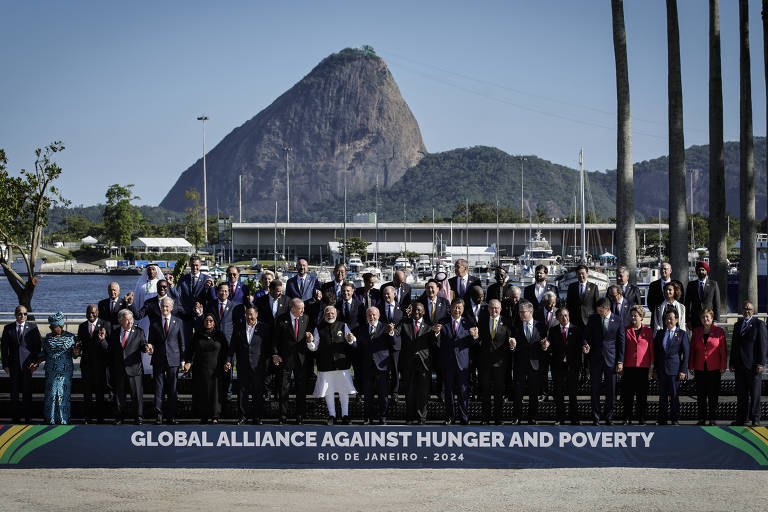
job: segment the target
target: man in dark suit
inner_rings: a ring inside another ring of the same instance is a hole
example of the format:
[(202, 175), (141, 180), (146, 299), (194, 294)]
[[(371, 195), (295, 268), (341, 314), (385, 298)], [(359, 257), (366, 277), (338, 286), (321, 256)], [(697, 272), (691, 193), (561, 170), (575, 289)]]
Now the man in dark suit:
[[(270, 335), (274, 335), (276, 324), (276, 319), (289, 311), (290, 307), (289, 300), (283, 293), (283, 283), (277, 279), (273, 279), (269, 284), (268, 289), (268, 293), (258, 298), (254, 301), (260, 321), (266, 323), (270, 328)], [(278, 397), (279, 391), (279, 369), (268, 358), (264, 387), (268, 392)], [(272, 339), (269, 344), (273, 344)]]
[[(240, 272), (236, 265), (231, 265), (226, 268), (227, 280), (226, 284), (229, 286), (228, 300), (236, 305), (243, 304), (251, 305), (251, 300), (248, 291), (242, 283), (240, 283)], [(215, 287), (210, 287), (209, 299), (217, 299), (217, 294)]]
[(542, 331), (541, 324), (537, 324), (533, 317), (534, 313), (532, 303), (524, 299), (519, 303), (519, 314), (521, 322), (515, 327), (510, 345), (513, 351), (515, 380), (514, 389), (514, 415), (513, 424), (519, 424), (522, 416), (522, 402), (526, 384), (529, 396), (528, 424), (537, 425), (538, 414), (539, 390), (541, 379), (540, 373), (549, 348), (549, 344), (546, 338), (546, 331)]
[(403, 321), (401, 325), (401, 347), (400, 364), (406, 384), (406, 424), (425, 424), (427, 417), (427, 407), (433, 370), (435, 366), (434, 352), (435, 348), (435, 339), (431, 329), (431, 324), (424, 318), (425, 314), (424, 305), (416, 301), (411, 308), (411, 319)]
[(9, 374), (11, 386), (11, 417), (13, 423), (20, 423), (21, 418), (18, 407), (19, 395), (21, 391), (23, 397), (23, 405), (22, 410), (26, 423), (31, 423), (32, 403), (32, 373), (29, 368), (30, 363), (35, 362), (41, 350), (41, 336), (35, 323), (27, 321), (27, 307), (20, 305), (15, 308), (14, 314), (17, 321), (5, 325), (0, 341), (2, 354), (2, 365), (5, 372)]
[(179, 367), (184, 366), (183, 355), (186, 351), (186, 344), (184, 336), (184, 327), (181, 319), (174, 315), (175, 303), (171, 297), (165, 295), (160, 300), (160, 318), (155, 322), (150, 322), (148, 340), (151, 357), (152, 372), (155, 384), (155, 397), (154, 401), (156, 416), (155, 424), (160, 425), (163, 419), (163, 398), (167, 393), (167, 400), (165, 404), (165, 414), (168, 424), (174, 425), (178, 423), (176, 419), (177, 395), (177, 376)]
[(484, 292), (481, 286), (473, 286), (470, 290), (469, 294), (470, 298), (468, 301), (465, 301), (465, 307), (464, 316), (474, 325), (478, 325), (480, 317), (483, 313), (487, 313), (488, 305), (485, 301)]
[(621, 290), (623, 298), (630, 303), (630, 307), (633, 305), (641, 305), (641, 293), (639, 289), (636, 285), (629, 283), (630, 274), (628, 269), (623, 266), (619, 266), (616, 272), (616, 283)]
[[(201, 259), (194, 254), (189, 261), (190, 272), (181, 276), (178, 281), (176, 288), (176, 292), (180, 299), (180, 306), (186, 312), (193, 312), (195, 308), (196, 303), (205, 304), (209, 298), (209, 288), (213, 287), (213, 281), (210, 276), (201, 272)], [(192, 339), (194, 321), (190, 320), (184, 322), (185, 330), (185, 339), (190, 340)]]
[(364, 311), (371, 307), (378, 307), (381, 302), (381, 292), (374, 287), (378, 278), (373, 273), (364, 273), (362, 277), (363, 278), (364, 286), (356, 289), (354, 293), (355, 298), (363, 305)]
[(304, 312), (304, 303), (299, 297), (291, 299), (289, 312), (282, 315), (277, 319), (273, 338), (272, 361), (280, 370), (279, 375), (280, 383), (279, 402), (280, 412), (279, 423), (283, 424), (287, 421), (290, 378), (293, 373), (295, 389), (296, 415), (296, 423), (302, 425), (305, 413), (307, 376), (309, 371), (308, 364), (308, 341), (311, 334), (308, 330), (309, 326), (309, 318)]
[(354, 296), (354, 284), (347, 282), (342, 287), (342, 297), (336, 304), (336, 308), (338, 312), (338, 319), (346, 323), (349, 329), (354, 332), (364, 318), (365, 314), (363, 306)]
[(589, 317), (595, 312), (599, 296), (599, 291), (597, 287), (594, 283), (588, 282), (588, 269), (583, 265), (578, 265), (576, 272), (578, 281), (570, 284), (568, 288), (566, 302), (567, 307), (572, 315), (571, 319), (573, 323), (582, 327), (586, 326)]
[[(540, 332), (545, 335), (551, 327), (558, 325), (556, 303), (557, 305), (557, 296), (554, 291), (548, 290), (540, 298), (539, 306), (534, 311), (534, 322), (538, 325)], [(540, 379), (539, 388), (539, 400), (542, 402), (546, 400), (547, 392), (548, 377), (550, 365), (550, 358), (546, 357), (541, 363), (539, 370)]]
[(632, 304), (623, 297), (621, 289), (618, 285), (612, 285), (607, 289), (606, 296), (609, 299), (612, 313), (620, 318), (623, 326), (626, 327), (631, 324), (631, 319), (630, 312)]
[(425, 315), (429, 322), (433, 325), (439, 324), (449, 316), (450, 304), (446, 299), (437, 295), (439, 287), (437, 282), (434, 278), (427, 281), (424, 294), (418, 299), (425, 307)]
[(511, 358), (511, 352), (510, 341), (513, 336), (513, 323), (501, 316), (502, 306), (501, 301), (497, 299), (491, 299), (488, 304), (488, 309), (481, 314), (478, 325), (480, 344), (476, 354), (483, 414), (482, 425), (489, 425), (491, 418), (491, 393), (494, 397), (492, 416), (496, 425), (502, 425), (502, 412)]
[(346, 267), (342, 262), (335, 265), (333, 271), (334, 279), (330, 281), (323, 283), (321, 287), (321, 290), (323, 297), (328, 296), (333, 296), (335, 302), (341, 300), (342, 287), (345, 282), (346, 274)]
[[(88, 425), (95, 417), (97, 423), (104, 423), (104, 395), (106, 388), (106, 369), (108, 360), (106, 335), (111, 331), (111, 325), (98, 317), (98, 307), (92, 303), (86, 310), (86, 320), (78, 325), (77, 340), (81, 348), (81, 354), (80, 367), (83, 385), (84, 415), (84, 423)], [(98, 333), (104, 329), (105, 340), (99, 340)], [(95, 416), (92, 403), (95, 395)]]
[[(479, 332), (477, 326), (471, 323), (464, 315), (464, 300), (460, 298), (454, 298), (450, 307), (451, 312), (449, 317), (433, 327), (438, 348), (446, 411), (445, 425), (453, 424), (458, 418), (462, 425), (469, 425), (468, 409), (469, 393), (470, 348), (479, 343)], [(454, 394), (458, 395), (458, 400), (454, 399)]]
[(668, 402), (671, 402), (671, 413), (670, 418), (673, 425), (678, 425), (679, 411), (679, 383), (686, 378), (687, 374), (690, 347), (687, 332), (678, 327), (678, 311), (670, 308), (664, 315), (665, 328), (656, 332), (654, 336), (654, 369), (659, 385), (659, 402), (658, 425), (667, 425)]
[[(398, 336), (400, 335), (400, 325), (405, 315), (396, 302), (396, 289), (390, 285), (381, 289), (383, 301), (379, 308), (380, 309), (381, 319), (386, 325), (394, 325), (396, 331)], [(400, 378), (400, 350), (393, 351), (393, 372), (391, 376), (391, 399), (395, 404), (399, 398)]]
[(568, 416), (572, 425), (579, 425), (577, 393), (578, 395), (579, 374), (582, 364), (582, 347), (583, 337), (581, 328), (570, 323), (570, 312), (565, 308), (561, 308), (557, 313), (558, 325), (550, 327), (547, 337), (551, 344), (550, 353), (550, 359), (554, 389), (556, 416), (555, 425), (559, 425), (565, 421), (565, 411), (564, 396), (567, 392), (569, 400)]
[[(162, 316), (160, 302), (165, 296), (170, 298), (169, 288), (169, 284), (165, 279), (157, 281), (157, 295), (146, 300), (139, 310), (136, 306), (131, 295), (126, 298), (126, 307), (131, 310), (134, 316), (134, 320), (138, 321), (145, 317), (149, 318), (150, 325), (160, 323)], [(172, 312), (173, 316), (179, 318), (187, 318), (187, 312), (181, 307), (180, 303), (174, 300), (174, 304)]]
[[(663, 289), (671, 280), (672, 266), (667, 262), (663, 262), (660, 267), (660, 279), (651, 282), (646, 293), (646, 299), (647, 307), (653, 315), (660, 305), (664, 302), (665, 298)], [(682, 297), (678, 301), (684, 304), (684, 297)]]
[(625, 328), (619, 316), (611, 314), (610, 301), (604, 297), (597, 302), (597, 312), (590, 316), (584, 332), (583, 351), (589, 356), (591, 379), (591, 395), (593, 424), (598, 426), (600, 418), (600, 398), (601, 384), (605, 379), (606, 394), (602, 417), (607, 425), (611, 425), (615, 406), (616, 390), (616, 376), (623, 368), (625, 341)]
[(691, 330), (701, 326), (700, 314), (705, 309), (713, 310), (715, 323), (720, 321), (720, 294), (717, 282), (708, 278), (710, 267), (706, 262), (701, 261), (696, 264), (696, 272), (698, 279), (689, 282), (686, 289), (685, 295), (686, 327)]
[(768, 336), (766, 332), (766, 326), (761, 320), (754, 316), (754, 305), (748, 301), (743, 304), (742, 312), (743, 316), (734, 326), (731, 346), (729, 367), (735, 374), (735, 382), (737, 397), (737, 414), (733, 425), (745, 425), (749, 416), (752, 426), (760, 425), (761, 406), (760, 401), (761, 395), (762, 375), (766, 361), (766, 352), (768, 348)]
[(107, 335), (103, 330), (98, 335), (100, 341), (104, 339), (108, 339), (108, 350), (111, 367), (111, 376), (114, 385), (115, 413), (115, 424), (121, 424), (127, 409), (126, 398), (126, 387), (129, 389), (136, 409), (136, 425), (143, 425), (143, 367), (141, 357), (141, 352), (147, 352), (148, 346), (143, 331), (136, 326), (131, 311), (123, 308), (118, 314), (119, 325), (114, 328), (111, 334)]
[(448, 280), (449, 281), (450, 289), (455, 293), (454, 297), (464, 299), (466, 305), (471, 298), (470, 295), (470, 291), (473, 286), (482, 286), (480, 279), (476, 276), (468, 274), (468, 262), (464, 259), (458, 259), (454, 265), (455, 275)]
[(300, 298), (306, 305), (322, 299), (322, 293), (316, 277), (308, 274), (309, 267), (306, 258), (298, 258), (296, 267), (298, 274), (287, 280), (285, 294), (290, 298)]
[[(263, 413), (263, 400), (266, 364), (268, 358), (272, 352), (272, 342), (271, 329), (268, 323), (259, 320), (259, 314), (256, 308), (248, 305), (245, 315), (245, 324), (235, 328), (229, 348), (228, 363), (231, 367), (235, 360), (239, 385), (238, 404), (239, 414), (238, 425), (245, 424), (249, 416), (254, 424), (261, 425)], [(249, 394), (251, 398), (250, 416), (248, 412)]]
[[(486, 296), (487, 301), (495, 299), (500, 301), (502, 305), (502, 310), (501, 315), (505, 317), (515, 319), (511, 316), (513, 306), (516, 305), (520, 298), (519, 288), (509, 283), (506, 269), (499, 265), (495, 270), (495, 282), (489, 286)], [(513, 296), (513, 289), (518, 289), (517, 299), (515, 300)], [(514, 311), (515, 315), (517, 315), (517, 311)]]
[(540, 264), (535, 267), (535, 282), (529, 285), (524, 288), (523, 297), (525, 299), (532, 303), (535, 311), (539, 308), (543, 295), (547, 292), (552, 292), (557, 300), (559, 300), (559, 290), (556, 285), (547, 283), (548, 269), (546, 265)]
[[(360, 324), (355, 335), (359, 353), (355, 371), (360, 370), (363, 391), (365, 398), (365, 412), (364, 425), (372, 424), (374, 416), (378, 417), (379, 423), (383, 425), (387, 423), (388, 398), (391, 387), (391, 377), (394, 367), (394, 355), (401, 349), (401, 339), (398, 331), (393, 324), (386, 324), (380, 320), (380, 313), (377, 307), (371, 307), (366, 310), (366, 323)], [(378, 395), (378, 400), (374, 403), (374, 395)]]
[(396, 301), (404, 312), (412, 302), (411, 296), (412, 290), (411, 286), (405, 282), (406, 278), (403, 270), (397, 270), (393, 276), (393, 281), (385, 283), (381, 288), (382, 289), (389, 285), (395, 287)]
[(128, 308), (128, 304), (125, 298), (120, 298), (120, 285), (116, 282), (110, 282), (107, 288), (108, 294), (108, 298), (99, 301), (98, 306), (98, 317), (112, 326), (118, 326), (118, 312), (122, 309)]

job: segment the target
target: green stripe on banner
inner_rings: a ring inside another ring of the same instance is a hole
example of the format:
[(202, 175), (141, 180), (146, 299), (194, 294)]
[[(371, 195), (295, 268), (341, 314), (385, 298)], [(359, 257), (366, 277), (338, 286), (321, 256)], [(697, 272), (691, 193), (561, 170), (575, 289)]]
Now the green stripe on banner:
[(16, 452), (10, 460), (10, 464), (15, 464), (22, 460), (27, 454), (41, 446), (50, 442), (64, 435), (75, 427), (71, 425), (63, 425), (61, 426), (57, 426), (46, 432), (41, 434), (30, 441), (16, 451)]
[(4, 455), (0, 459), (0, 464), (11, 464), (10, 460), (14, 453), (24, 444), (25, 440), (33, 436), (47, 427), (39, 425), (37, 426), (31, 426), (10, 443), (12, 444), (5, 450)]
[(756, 434), (750, 429), (746, 427), (731, 427), (731, 429), (738, 432), (749, 442), (762, 452), (765, 457), (768, 458), (768, 446), (766, 446), (761, 437)]
[(768, 460), (762, 453), (749, 443), (740, 437), (730, 433), (719, 427), (706, 427), (700, 427), (709, 434), (749, 455), (759, 464), (763, 466), (768, 464)]

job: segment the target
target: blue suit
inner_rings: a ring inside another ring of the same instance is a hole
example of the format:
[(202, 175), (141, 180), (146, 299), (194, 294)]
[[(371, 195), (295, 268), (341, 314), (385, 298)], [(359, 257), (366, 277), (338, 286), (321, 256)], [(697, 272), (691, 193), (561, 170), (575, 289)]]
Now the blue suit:
[(657, 331), (654, 337), (654, 361), (659, 387), (659, 411), (658, 416), (659, 422), (663, 424), (667, 422), (668, 399), (671, 399), (671, 421), (677, 421), (679, 416), (679, 373), (687, 373), (690, 347), (687, 332), (683, 330), (676, 328), (667, 343), (667, 348), (664, 347), (664, 340), (667, 334), (667, 329)]
[[(237, 305), (245, 303), (248, 304), (250, 303), (248, 292), (244, 285), (238, 281), (234, 285), (228, 281), (229, 291), (228, 300)], [(216, 287), (211, 286), (209, 295), (211, 300), (218, 300), (216, 289)]]
[[(180, 299), (182, 308), (190, 317), (194, 315), (194, 308), (196, 301), (205, 306), (209, 297), (206, 292), (205, 283), (211, 276), (200, 272), (197, 280), (194, 284), (191, 273), (187, 273), (179, 277), (175, 291)], [(193, 328), (194, 322), (190, 319), (184, 322), (185, 340), (192, 340)], [(103, 318), (100, 309), (100, 318)]]
[(744, 325), (745, 319), (741, 318), (735, 325), (733, 331), (730, 355), (730, 367), (734, 370), (737, 399), (737, 407), (736, 422), (742, 424), (746, 422), (747, 416), (754, 421), (759, 421), (761, 410), (761, 395), (762, 375), (756, 371), (758, 366), (765, 366), (768, 349), (768, 337), (765, 323), (753, 315), (747, 323), (746, 329)]
[(258, 320), (255, 327), (249, 344), (247, 336), (247, 324), (238, 326), (233, 333), (229, 349), (229, 363), (236, 362), (239, 387), (238, 402), (239, 416), (242, 420), (248, 417), (248, 399), (250, 393), (252, 409), (250, 417), (255, 420), (261, 420), (263, 412), (263, 397), (267, 360), (273, 352), (271, 326), (266, 322)]
[(299, 298), (306, 303), (315, 301), (315, 294), (316, 290), (320, 290), (320, 286), (315, 275), (314, 276), (307, 274), (304, 278), (304, 284), (302, 289), (299, 283), (299, 276), (297, 275), (287, 280), (285, 291), (285, 295), (292, 299), (293, 298)]
[(592, 415), (595, 422), (600, 420), (600, 393), (602, 380), (605, 379), (606, 395), (603, 411), (603, 419), (611, 422), (614, 412), (616, 393), (616, 365), (624, 360), (625, 338), (625, 328), (621, 318), (611, 313), (608, 320), (607, 328), (603, 329), (603, 319), (599, 314), (595, 313), (589, 317), (584, 334), (584, 345), (589, 345), (590, 351), (587, 357), (590, 362)]
[(183, 322), (172, 314), (168, 322), (168, 333), (164, 330), (165, 319), (161, 316), (159, 320), (150, 324), (149, 330), (148, 341), (153, 347), (153, 353), (151, 357), (151, 362), (155, 384), (155, 409), (158, 416), (163, 415), (163, 396), (167, 393), (168, 399), (166, 406), (166, 416), (171, 419), (176, 417), (177, 387), (177, 375), (182, 356), (186, 351), (186, 347)]
[(475, 325), (467, 318), (463, 316), (456, 320), (450, 317), (442, 322), (442, 327), (440, 333), (436, 335), (436, 343), (439, 353), (440, 365), (442, 370), (444, 395), (446, 407), (446, 420), (452, 422), (456, 419), (457, 404), (454, 398), (454, 392), (458, 394), (458, 413), (463, 424), (468, 422), (468, 405), (469, 395), (468, 391), (470, 362), (470, 349), (474, 346), (480, 344), (480, 339), (472, 337), (468, 330)]
[(357, 356), (355, 364), (355, 373), (362, 385), (365, 398), (365, 419), (374, 419), (374, 394), (378, 394), (378, 419), (386, 421), (391, 374), (395, 367), (394, 362), (394, 354), (401, 349), (401, 339), (397, 329), (393, 336), (389, 336), (387, 327), (380, 318), (372, 335), (370, 331), (370, 325), (366, 323), (360, 324), (357, 330), (354, 334), (357, 342)]

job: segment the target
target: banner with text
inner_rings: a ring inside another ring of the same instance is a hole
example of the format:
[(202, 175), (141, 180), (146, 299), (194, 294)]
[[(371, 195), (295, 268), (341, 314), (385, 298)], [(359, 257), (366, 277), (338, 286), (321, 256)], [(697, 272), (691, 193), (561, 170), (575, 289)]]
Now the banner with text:
[(768, 430), (764, 427), (553, 427), (416, 427), (396, 426), (374, 427), (268, 426), (180, 426), (176, 427), (0, 425), (0, 468), (172, 467), (189, 468), (481, 468), (624, 467), (714, 469), (768, 469)]

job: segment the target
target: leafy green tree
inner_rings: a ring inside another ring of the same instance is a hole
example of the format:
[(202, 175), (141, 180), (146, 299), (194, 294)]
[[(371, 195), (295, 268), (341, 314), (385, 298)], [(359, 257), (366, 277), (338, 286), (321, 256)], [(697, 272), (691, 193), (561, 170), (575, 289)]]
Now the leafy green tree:
[[(365, 259), (368, 253), (367, 249), (369, 242), (364, 241), (361, 237), (351, 237), (347, 238), (346, 245), (346, 253), (348, 256), (353, 253), (357, 253), (360, 254), (361, 259)], [(345, 244), (343, 238), (336, 238), (339, 243), (339, 252), (343, 253), (345, 249)]]
[(203, 220), (203, 209), (200, 203), (200, 193), (195, 189), (190, 189), (185, 192), (185, 200), (191, 202), (192, 206), (186, 208), (185, 222), (186, 234), (187, 240), (195, 247), (195, 251), (205, 243), (205, 236)]
[[(21, 168), (19, 176), (10, 176), (6, 169), (7, 163), (6, 152), (0, 148), (0, 239), (6, 246), (4, 255), (0, 250), (0, 266), (4, 271), (11, 287), (17, 295), (18, 303), (31, 310), (31, 302), (37, 282), (34, 266), (40, 250), (43, 229), (46, 225), (49, 209), (56, 204), (68, 205), (69, 201), (63, 198), (59, 190), (53, 183), (60, 177), (62, 170), (52, 158), (65, 148), (60, 141), (55, 141), (42, 149), (37, 147), (35, 154), (34, 170), (30, 171)], [(16, 254), (20, 255), (27, 269), (26, 280), (11, 267)]]
[(122, 186), (118, 184), (114, 184), (107, 189), (106, 196), (106, 205), (104, 209), (103, 218), (105, 233), (110, 243), (122, 247), (127, 247), (131, 241), (131, 237), (140, 221), (140, 215), (136, 209), (130, 202), (141, 198), (134, 196), (132, 190), (133, 184)]

